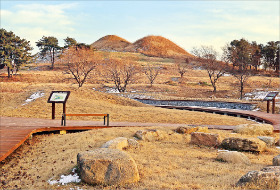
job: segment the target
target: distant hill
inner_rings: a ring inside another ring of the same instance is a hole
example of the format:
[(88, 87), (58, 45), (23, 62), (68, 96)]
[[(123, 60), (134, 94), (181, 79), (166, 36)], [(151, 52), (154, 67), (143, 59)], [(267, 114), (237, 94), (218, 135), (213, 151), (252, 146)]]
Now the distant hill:
[(159, 36), (148, 36), (140, 39), (133, 43), (131, 43), (126, 40), (115, 35), (108, 35), (106, 36), (101, 38), (92, 44), (90, 45), (99, 50), (107, 51), (130, 52), (141, 53), (145, 55), (150, 56), (166, 58), (173, 58), (179, 56), (187, 56), (191, 57), (193, 56), (182, 48), (177, 45), (173, 42), (163, 37)]
[(144, 54), (149, 56), (162, 57), (168, 57), (187, 56), (193, 56), (190, 54), (182, 48), (177, 45), (173, 42), (163, 37), (159, 36), (148, 36), (143, 38), (136, 41), (135, 43), (131, 44), (124, 49), (127, 51), (132, 52), (136, 52)]
[(124, 48), (131, 44), (131, 43), (124, 39), (118, 36), (114, 35), (108, 35), (101, 38), (95, 42), (91, 44), (91, 46), (99, 50), (108, 51), (120, 51), (120, 52), (124, 51)]

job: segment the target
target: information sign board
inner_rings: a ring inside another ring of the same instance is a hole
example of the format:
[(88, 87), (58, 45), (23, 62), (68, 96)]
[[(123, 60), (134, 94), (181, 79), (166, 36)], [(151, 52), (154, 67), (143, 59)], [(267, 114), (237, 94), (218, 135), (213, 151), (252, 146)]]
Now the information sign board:
[(264, 99), (264, 101), (272, 101), (274, 98), (275, 100), (275, 98), (278, 94), (280, 92), (269, 92)]
[(66, 103), (67, 100), (70, 94), (70, 91), (52, 91), (48, 100), (48, 103)]

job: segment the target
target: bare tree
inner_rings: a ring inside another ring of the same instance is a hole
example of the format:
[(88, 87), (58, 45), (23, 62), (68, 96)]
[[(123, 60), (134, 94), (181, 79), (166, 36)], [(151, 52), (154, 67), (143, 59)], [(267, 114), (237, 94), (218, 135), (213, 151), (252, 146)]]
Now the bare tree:
[(133, 61), (127, 60), (123, 60), (113, 59), (111, 58), (106, 60), (104, 66), (103, 64), (103, 69), (102, 74), (106, 79), (112, 81), (119, 92), (125, 92), (128, 84), (132, 82), (135, 76), (138, 72), (138, 70)]
[(212, 46), (202, 46), (199, 48), (193, 48), (193, 51), (192, 51), (195, 56), (197, 56), (196, 60), (200, 63), (203, 68), (206, 69), (213, 88), (213, 92), (216, 92), (217, 90), (217, 83), (218, 79), (224, 75), (226, 71), (226, 64), (222, 63), (222, 62), (217, 60), (218, 53), (214, 50)]
[(151, 86), (151, 88), (157, 76), (159, 75), (161, 68), (157, 66), (152, 67), (149, 63), (148, 66), (147, 66), (143, 68), (144, 72), (148, 79), (150, 83)]
[(101, 59), (99, 55), (91, 49), (88, 47), (76, 47), (72, 46), (74, 47), (70, 47), (64, 51), (62, 55), (60, 60), (62, 63), (66, 63), (68, 69), (73, 76), (76, 82), (78, 83), (79, 87), (82, 87), (88, 77), (90, 72), (95, 69), (95, 68), (100, 61)]
[(191, 62), (192, 59), (187, 57), (185, 58), (176, 58), (175, 61), (176, 68), (178, 72), (180, 74), (181, 82), (183, 79), (184, 75), (188, 70), (189, 69), (192, 67)]

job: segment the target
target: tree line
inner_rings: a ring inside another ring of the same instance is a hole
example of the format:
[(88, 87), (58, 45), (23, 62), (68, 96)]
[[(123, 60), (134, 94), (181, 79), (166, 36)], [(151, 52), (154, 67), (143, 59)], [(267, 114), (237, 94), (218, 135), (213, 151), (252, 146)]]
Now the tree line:
[[(195, 47), (192, 51), (195, 57), (181, 57), (175, 59), (175, 64), (182, 79), (187, 70), (195, 66), (199, 66), (203, 68), (207, 71), (214, 92), (217, 92), (217, 81), (226, 73), (230, 73), (239, 81), (240, 87), (240, 96), (241, 100), (244, 89), (244, 86), (248, 78), (253, 75), (260, 69), (269, 69), (279, 73), (279, 57), (280, 41), (271, 41), (264, 45), (251, 42), (243, 38), (239, 40), (233, 40), (223, 48), (223, 53), (220, 57), (216, 50), (210, 46)], [(124, 92), (128, 84), (132, 82), (134, 77), (140, 70), (148, 77), (151, 87), (160, 72), (161, 68), (150, 64), (140, 69), (137, 66), (134, 61), (129, 59), (125, 60), (116, 59), (104, 56), (90, 46), (83, 43), (79, 43), (73, 38), (68, 37), (64, 39), (64, 47), (59, 46), (57, 38), (52, 36), (48, 37), (44, 36), (36, 42), (36, 46), (40, 49), (39, 55), (41, 58), (48, 59), (51, 63), (50, 69), (54, 68), (57, 61), (67, 65), (68, 70), (80, 87), (84, 84), (90, 73), (97, 67), (102, 70), (101, 75), (114, 83), (119, 92)], [(34, 61), (34, 55), (32, 56), (30, 52), (33, 48), (30, 46), (30, 42), (17, 36), (13, 32), (9, 32), (4, 29), (0, 29), (0, 69), (7, 67), (8, 77), (12, 76), (23, 65)]]

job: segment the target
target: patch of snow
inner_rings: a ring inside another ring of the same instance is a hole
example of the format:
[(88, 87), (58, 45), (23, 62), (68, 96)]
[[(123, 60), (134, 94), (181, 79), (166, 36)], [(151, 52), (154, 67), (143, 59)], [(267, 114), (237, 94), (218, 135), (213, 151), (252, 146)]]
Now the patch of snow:
[(222, 75), (224, 76), (231, 76), (231, 74), (229, 74), (225, 73), (225, 74)]
[(81, 182), (81, 178), (80, 180), (79, 177), (77, 173), (75, 173), (76, 172), (76, 168), (75, 167), (72, 171), (72, 173), (74, 173), (72, 176), (72, 174), (66, 175), (68, 176), (62, 175), (61, 174), (60, 180), (52, 180), (52, 178), (48, 180), (48, 183), (52, 185), (57, 184), (66, 185), (64, 184), (71, 183), (77, 183)]
[(75, 188), (71, 188), (68, 190), (84, 190), (82, 188), (78, 187), (73, 187)]
[(106, 93), (120, 93), (117, 89), (113, 88), (106, 88)]
[(218, 152), (229, 152), (229, 150), (219, 150), (218, 148)]
[(36, 92), (33, 94), (27, 99), (26, 99), (24, 104), (21, 105), (25, 105), (35, 100), (44, 96), (46, 94), (43, 92), (39, 91), (37, 92)]

